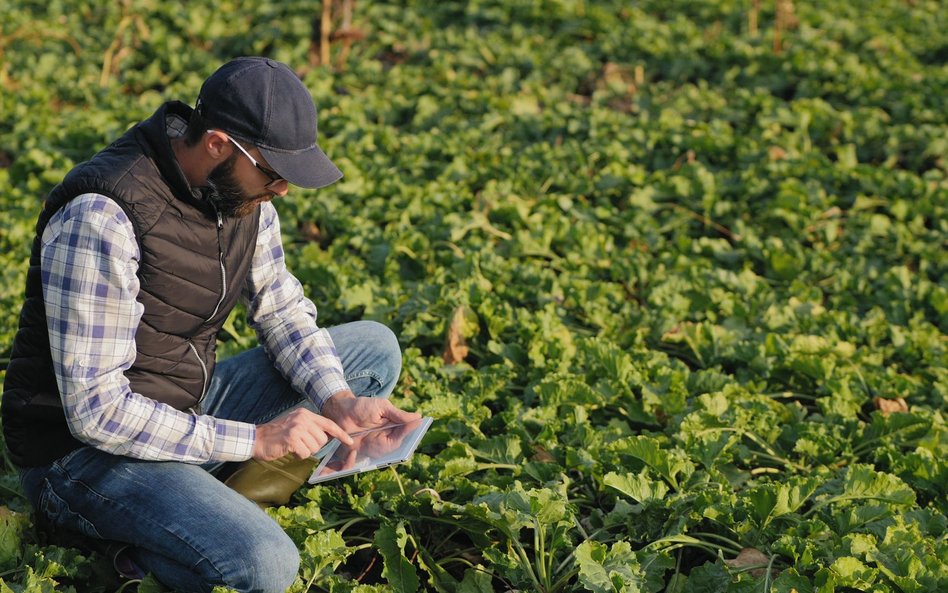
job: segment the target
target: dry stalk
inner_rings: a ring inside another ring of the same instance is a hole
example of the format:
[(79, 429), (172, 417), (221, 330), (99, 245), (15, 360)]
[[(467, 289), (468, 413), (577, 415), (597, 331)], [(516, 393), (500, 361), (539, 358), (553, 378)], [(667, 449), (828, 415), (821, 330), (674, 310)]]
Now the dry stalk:
[(80, 56), (82, 52), (81, 48), (77, 40), (63, 32), (49, 29), (37, 30), (34, 24), (22, 26), (7, 35), (0, 35), (0, 85), (5, 89), (10, 89), (14, 84), (8, 73), (8, 65), (4, 59), (5, 48), (13, 42), (22, 39), (41, 43), (51, 38), (65, 41), (72, 49), (76, 56)]
[[(134, 48), (138, 46), (141, 39), (147, 40), (150, 35), (150, 31), (141, 16), (132, 14), (131, 2), (125, 1), (122, 4), (122, 16), (112, 41), (103, 56), (103, 64), (99, 80), (100, 87), (107, 86), (110, 77), (118, 72), (118, 64), (126, 57), (133, 52)], [(124, 39), (126, 32), (133, 25), (130, 34), (131, 38), (130, 43), (125, 44)]]
[(332, 0), (324, 0), (323, 2), (320, 23), (320, 65), (325, 66), (329, 64), (330, 60), (330, 41), (331, 29), (332, 7)]
[(796, 20), (794, 14), (793, 0), (776, 0), (776, 15), (773, 45), (773, 50), (776, 55), (780, 55), (783, 49), (782, 38), (784, 31), (796, 26)]
[(751, 37), (758, 37), (758, 27), (760, 7), (760, 0), (752, 0), (752, 4), (750, 12), (748, 14), (748, 32)]
[(342, 48), (336, 60), (335, 68), (343, 70), (353, 42), (364, 38), (364, 32), (352, 27), (355, 0), (324, 0), (318, 20), (318, 24), (314, 21), (309, 53), (310, 66), (332, 66), (331, 50), (334, 42), (342, 42)]
[(353, 39), (353, 37), (350, 33), (352, 30), (352, 15), (354, 6), (354, 0), (342, 0), (343, 4), (342, 7), (343, 11), (342, 24), (341, 28), (338, 32), (341, 36), (343, 46), (338, 59), (337, 68), (343, 69), (349, 53)]

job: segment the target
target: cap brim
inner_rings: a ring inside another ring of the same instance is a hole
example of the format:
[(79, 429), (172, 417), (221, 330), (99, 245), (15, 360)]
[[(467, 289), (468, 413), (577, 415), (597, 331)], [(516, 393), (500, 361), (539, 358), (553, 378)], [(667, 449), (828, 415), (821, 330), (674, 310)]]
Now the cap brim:
[(272, 169), (285, 179), (295, 186), (306, 188), (320, 188), (331, 184), (342, 178), (343, 174), (331, 161), (318, 146), (314, 145), (313, 147), (302, 151), (283, 151), (259, 147), (258, 148)]

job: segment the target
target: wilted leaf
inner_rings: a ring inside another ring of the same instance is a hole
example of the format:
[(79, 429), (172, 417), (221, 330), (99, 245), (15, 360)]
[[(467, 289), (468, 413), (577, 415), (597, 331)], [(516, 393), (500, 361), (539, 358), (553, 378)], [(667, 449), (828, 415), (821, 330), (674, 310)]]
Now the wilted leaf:
[(768, 148), (768, 155), (771, 161), (776, 161), (784, 159), (787, 155), (787, 151), (778, 146), (774, 145)]
[(463, 361), (469, 353), (469, 348), (466, 340), (477, 331), (478, 323), (476, 314), (467, 307), (461, 305), (455, 309), (448, 331), (443, 357), (446, 364), (453, 365)]
[(907, 403), (903, 398), (889, 399), (878, 397), (874, 397), (873, 402), (874, 406), (884, 415), (888, 415), (892, 413), (899, 413), (908, 412), (909, 410)]
[[(770, 563), (770, 558), (755, 548), (743, 548), (736, 558), (723, 561), (726, 565), (733, 569), (741, 570), (748, 569), (751, 575), (757, 578), (761, 578), (766, 574), (766, 570)], [(771, 572), (772, 576), (776, 576), (779, 571), (773, 570)]]
[(533, 461), (546, 462), (555, 462), (555, 457), (546, 449), (539, 445), (535, 445), (533, 449), (535, 454), (531, 457)]
[(300, 221), (298, 229), (303, 239), (312, 242), (320, 242), (324, 237), (324, 236), (318, 225), (314, 222), (310, 220)]

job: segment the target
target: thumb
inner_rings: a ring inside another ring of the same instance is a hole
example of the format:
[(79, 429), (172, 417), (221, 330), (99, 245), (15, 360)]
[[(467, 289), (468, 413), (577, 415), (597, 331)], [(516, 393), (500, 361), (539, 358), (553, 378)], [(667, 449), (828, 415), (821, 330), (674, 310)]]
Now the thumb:
[(416, 412), (410, 412), (398, 409), (394, 405), (390, 405), (384, 415), (389, 422), (402, 424), (414, 421), (419, 419), (423, 416)]

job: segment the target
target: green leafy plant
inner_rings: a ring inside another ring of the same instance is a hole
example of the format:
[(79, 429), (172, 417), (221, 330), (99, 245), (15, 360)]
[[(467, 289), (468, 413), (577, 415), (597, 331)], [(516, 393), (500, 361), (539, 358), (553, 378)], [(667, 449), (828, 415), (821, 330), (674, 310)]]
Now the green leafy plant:
[[(291, 592), (439, 591), (818, 592), (853, 590), (899, 593), (948, 590), (948, 364), (948, 272), (944, 252), (948, 227), (948, 149), (944, 20), (939, 2), (533, 1), (357, 3), (346, 28), (335, 32), (349, 53), (320, 66), (314, 28), (323, 7), (301, 0), (233, 4), (10, 0), (0, 25), (0, 275), (0, 364), (9, 360), (35, 221), (44, 195), (69, 170), (169, 98), (192, 102), (204, 77), (233, 55), (264, 54), (294, 65), (319, 105), (320, 143), (346, 174), (341, 182), (317, 192), (297, 189), (277, 201), (289, 264), (319, 308), (322, 325), (372, 318), (393, 327), (404, 348), (403, 374), (393, 400), (437, 419), (412, 461), (399, 467), (300, 490), (290, 505), (270, 511), (299, 547), (303, 565)], [(15, 469), (4, 459), (0, 480), (0, 593), (163, 591), (154, 578), (120, 584), (101, 558), (38, 543)], [(226, 323), (219, 352), (228, 357), (256, 343), (239, 312)]]

